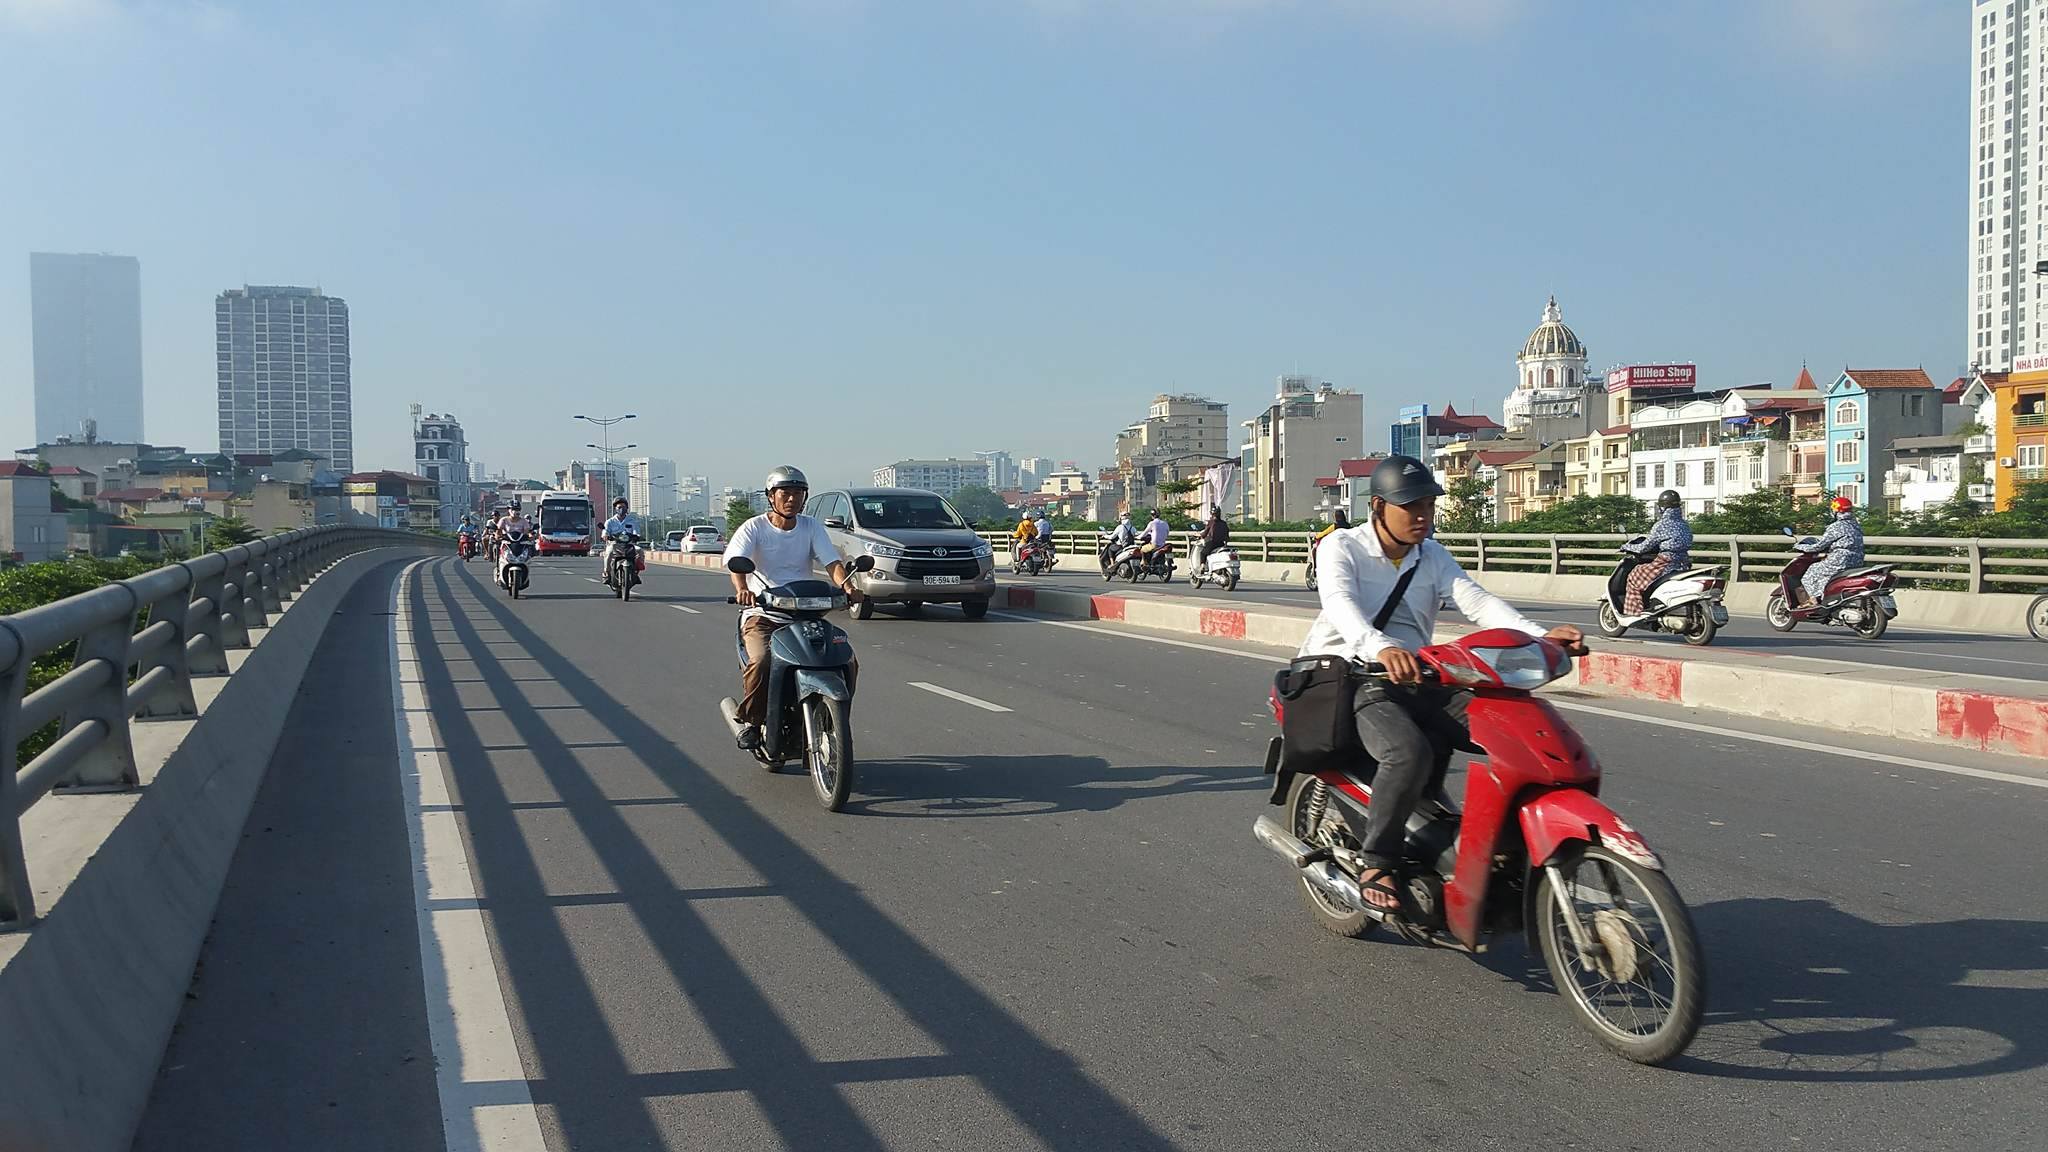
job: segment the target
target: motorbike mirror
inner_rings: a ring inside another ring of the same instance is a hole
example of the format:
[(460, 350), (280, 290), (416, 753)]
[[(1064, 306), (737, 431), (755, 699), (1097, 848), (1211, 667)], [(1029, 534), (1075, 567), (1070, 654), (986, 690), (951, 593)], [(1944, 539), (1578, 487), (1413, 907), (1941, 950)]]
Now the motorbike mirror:
[(865, 554), (856, 558), (852, 563), (852, 567), (855, 572), (865, 572), (871, 570), (874, 566), (874, 557)]
[(1796, 533), (1789, 527), (1781, 527), (1781, 533), (1786, 536), (1796, 538)]
[(750, 558), (743, 556), (734, 556), (727, 559), (726, 566), (731, 573), (746, 575), (752, 573), (755, 569), (755, 565)]

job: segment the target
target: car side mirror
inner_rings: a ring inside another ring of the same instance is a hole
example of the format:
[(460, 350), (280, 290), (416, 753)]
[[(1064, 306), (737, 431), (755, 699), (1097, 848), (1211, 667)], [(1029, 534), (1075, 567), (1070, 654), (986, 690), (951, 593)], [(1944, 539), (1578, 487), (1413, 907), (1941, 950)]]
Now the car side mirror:
[(871, 570), (874, 566), (874, 559), (872, 555), (863, 554), (855, 559), (852, 563), (852, 569), (856, 572), (865, 572)]
[(823, 525), (828, 528), (844, 530), (847, 526), (844, 519), (836, 516), (824, 518)]
[(746, 575), (755, 571), (755, 563), (745, 556), (734, 556), (727, 559), (726, 566), (731, 573)]

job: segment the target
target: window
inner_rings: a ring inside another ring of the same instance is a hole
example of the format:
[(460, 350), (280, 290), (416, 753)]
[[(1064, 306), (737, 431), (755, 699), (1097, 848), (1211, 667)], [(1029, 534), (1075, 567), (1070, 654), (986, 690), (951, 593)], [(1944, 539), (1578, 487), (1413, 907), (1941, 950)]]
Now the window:
[(1908, 402), (1907, 414), (1912, 417), (1919, 417), (1924, 415), (1925, 395), (1915, 394), (1907, 398)]
[(1841, 425), (1853, 425), (1860, 422), (1860, 407), (1855, 400), (1843, 400), (1837, 404), (1834, 410), (1834, 423)]
[(1702, 464), (1701, 484), (1710, 486), (1715, 483), (1715, 462), (1707, 461)]
[(1647, 466), (1638, 464), (1635, 469), (1635, 486), (1638, 488), (1648, 488), (1647, 473)]
[(1833, 459), (1835, 464), (1840, 465), (1853, 466), (1861, 463), (1860, 448), (1860, 442), (1853, 440), (1841, 440), (1834, 445)]
[(1654, 466), (1654, 486), (1661, 488), (1665, 485), (1666, 475), (1666, 469), (1664, 464), (1660, 463)]
[(1686, 462), (1678, 462), (1673, 465), (1674, 481), (1675, 485), (1682, 488), (1687, 484), (1688, 469)]
[(2016, 467), (2026, 469), (2038, 469), (2048, 465), (2048, 445), (2038, 444), (2019, 445), (2016, 450)]
[(1849, 500), (1852, 505), (1860, 504), (1860, 485), (1853, 483), (1846, 483), (1838, 486), (1836, 494)]
[(1555, 384), (1555, 373), (1554, 369), (1546, 368), (1544, 375), (1544, 381), (1546, 386), (1551, 386)]

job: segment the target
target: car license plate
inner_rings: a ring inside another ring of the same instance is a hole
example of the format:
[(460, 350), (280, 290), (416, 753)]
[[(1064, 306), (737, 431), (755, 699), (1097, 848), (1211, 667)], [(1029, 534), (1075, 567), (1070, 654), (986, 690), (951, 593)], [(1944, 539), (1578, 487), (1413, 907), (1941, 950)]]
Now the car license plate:
[(939, 576), (925, 576), (922, 581), (927, 585), (958, 585), (962, 579), (958, 576), (950, 575), (943, 575)]

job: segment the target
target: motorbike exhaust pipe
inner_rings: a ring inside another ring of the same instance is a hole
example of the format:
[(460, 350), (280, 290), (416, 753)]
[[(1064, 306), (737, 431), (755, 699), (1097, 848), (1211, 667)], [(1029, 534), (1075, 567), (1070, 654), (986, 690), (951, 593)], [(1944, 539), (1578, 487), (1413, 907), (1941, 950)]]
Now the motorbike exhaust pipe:
[(1286, 859), (1296, 868), (1305, 868), (1328, 854), (1322, 850), (1318, 849), (1288, 832), (1271, 815), (1261, 815), (1254, 825), (1254, 837), (1270, 850)]
[(1352, 912), (1363, 911), (1378, 919), (1384, 918), (1382, 913), (1365, 905), (1356, 880), (1328, 860), (1326, 850), (1311, 845), (1288, 832), (1271, 816), (1261, 816), (1255, 824), (1254, 833), (1257, 840), (1296, 867), (1304, 880), (1340, 906)]

